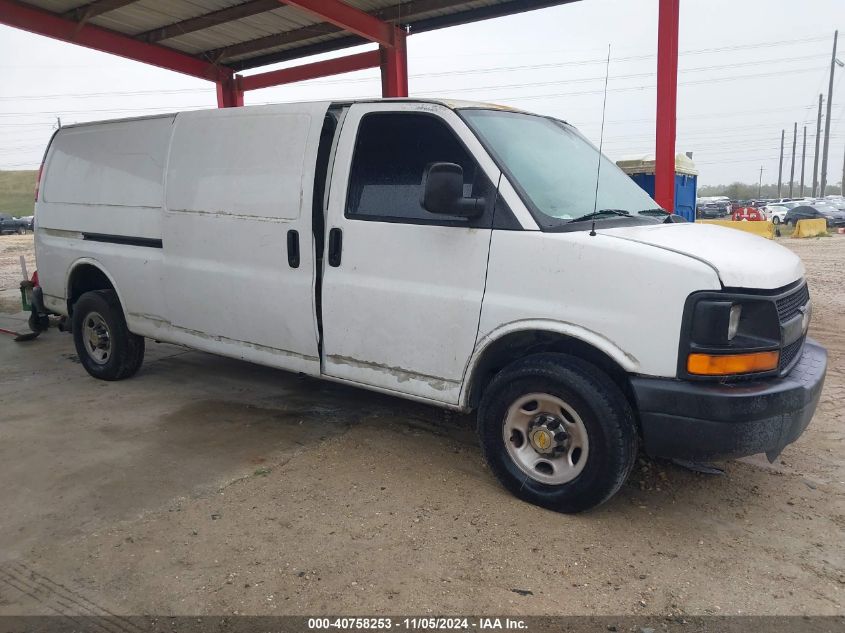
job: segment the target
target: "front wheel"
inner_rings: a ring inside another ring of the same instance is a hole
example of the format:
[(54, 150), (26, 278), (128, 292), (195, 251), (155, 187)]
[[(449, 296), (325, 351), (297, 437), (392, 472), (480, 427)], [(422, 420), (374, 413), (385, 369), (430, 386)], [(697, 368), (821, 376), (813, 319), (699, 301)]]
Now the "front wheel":
[(780, 218), (778, 216), (774, 216), (772, 219), (773, 224), (775, 225), (779, 225), (781, 222)]
[(128, 329), (121, 306), (115, 292), (111, 290), (99, 290), (84, 293), (75, 304), (73, 310), (72, 330), (75, 345), (80, 362), (90, 375), (103, 380), (114, 381), (130, 377), (138, 371), (143, 361), (145, 348), (144, 338), (131, 333)]
[(492, 472), (506, 488), (523, 500), (564, 513), (580, 512), (601, 504), (617, 492), (633, 468), (637, 452), (638, 439), (632, 410), (621, 390), (607, 375), (594, 366), (577, 358), (562, 354), (537, 354), (513, 363), (498, 373), (484, 393), (478, 415), (478, 428), (483, 454)]
[(27, 232), (26, 231), (25, 227), (18, 227), (17, 232), (18, 235), (23, 235)]

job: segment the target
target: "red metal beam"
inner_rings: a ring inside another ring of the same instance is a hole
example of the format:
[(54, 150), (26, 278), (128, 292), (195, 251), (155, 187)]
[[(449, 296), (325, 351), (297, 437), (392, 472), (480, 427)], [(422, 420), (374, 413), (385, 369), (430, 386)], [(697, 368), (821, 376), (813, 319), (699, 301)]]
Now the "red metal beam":
[(212, 81), (225, 80), (233, 75), (231, 70), (171, 49), (138, 41), (124, 34), (90, 25), (81, 25), (76, 22), (64, 19), (54, 14), (9, 0), (0, 0), (0, 23), (63, 41), (79, 45), (199, 78)]
[(679, 0), (659, 0), (658, 50), (657, 63), (657, 101), (656, 124), (655, 181), (655, 200), (665, 209), (671, 212), (674, 208), (676, 118), (677, 92), (678, 48)]
[(408, 82), (406, 34), (398, 28), (395, 35), (395, 45), (391, 48), (380, 46), (379, 51), (382, 81), (382, 97), (408, 97)]
[(370, 51), (342, 57), (249, 76), (240, 77), (240, 85), (243, 90), (253, 90), (349, 72), (370, 68), (379, 67), (381, 60), (379, 51)]
[(218, 108), (236, 107), (240, 107), (244, 105), (244, 89), (240, 82), (242, 78), (238, 75), (230, 75), (232, 76), (216, 82), (216, 88)]
[(390, 24), (370, 15), (365, 12), (350, 6), (339, 0), (279, 0), (281, 3), (296, 7), (338, 27), (384, 46), (393, 47), (395, 28)]

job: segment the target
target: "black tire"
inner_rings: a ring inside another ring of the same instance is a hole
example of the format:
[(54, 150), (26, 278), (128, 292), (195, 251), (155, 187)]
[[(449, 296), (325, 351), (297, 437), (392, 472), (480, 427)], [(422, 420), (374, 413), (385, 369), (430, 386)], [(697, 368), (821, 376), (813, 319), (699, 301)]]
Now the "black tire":
[(22, 235), (26, 234), (26, 228), (24, 227), (18, 227), (17, 232), (18, 235)]
[(792, 220), (787, 219), (786, 221), (785, 219), (785, 223), (787, 227), (791, 227), (793, 224)]
[(772, 221), (774, 225), (779, 225), (781, 222), (780, 218), (778, 216), (774, 216), (772, 220)]
[[(145, 344), (143, 337), (133, 334), (128, 330), (121, 306), (115, 292), (111, 290), (98, 290), (84, 293), (74, 305), (72, 321), (72, 331), (75, 345), (80, 362), (89, 374), (96, 378), (109, 381), (121, 380), (133, 376), (140, 368), (144, 358)], [(92, 324), (99, 314), (107, 331), (108, 353), (98, 362), (86, 345), (86, 321)]]
[[(483, 455), (489, 467), (503, 485), (519, 498), (534, 504), (564, 513), (575, 513), (590, 509), (606, 501), (618, 491), (632, 470), (637, 455), (638, 439), (633, 412), (627, 400), (619, 388), (604, 372), (583, 360), (563, 354), (544, 353), (530, 356), (513, 363), (498, 373), (484, 392), (478, 414), (478, 429)], [(566, 483), (551, 485), (532, 479), (513, 461), (505, 444), (503, 430), (509, 408), (521, 397), (538, 392), (549, 394), (566, 402), (578, 413), (586, 429), (589, 445), (586, 462), (578, 475)]]

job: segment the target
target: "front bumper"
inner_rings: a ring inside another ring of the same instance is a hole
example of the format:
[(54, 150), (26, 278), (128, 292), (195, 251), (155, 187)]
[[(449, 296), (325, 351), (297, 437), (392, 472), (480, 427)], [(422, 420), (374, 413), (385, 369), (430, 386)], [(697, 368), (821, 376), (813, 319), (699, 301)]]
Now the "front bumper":
[(707, 460), (732, 458), (764, 452), (772, 462), (785, 446), (796, 440), (807, 427), (815, 411), (823, 386), (828, 356), (824, 348), (808, 337), (799, 361), (786, 376), (750, 382), (710, 383), (634, 376), (631, 381), (639, 412), (645, 452), (655, 457)]

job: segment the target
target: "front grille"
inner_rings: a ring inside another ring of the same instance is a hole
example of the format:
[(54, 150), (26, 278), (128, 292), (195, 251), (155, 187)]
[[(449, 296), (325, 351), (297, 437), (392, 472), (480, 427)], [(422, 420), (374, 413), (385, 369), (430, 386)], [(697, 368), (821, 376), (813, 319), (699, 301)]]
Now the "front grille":
[[(805, 284), (792, 293), (777, 300), (776, 305), (778, 315), (780, 323), (784, 324), (799, 314), (799, 310), (809, 302), (809, 293), (807, 285)], [(789, 370), (802, 352), (805, 336), (785, 346), (781, 349), (779, 363), (779, 371), (783, 374)]]
[(784, 323), (796, 315), (801, 307), (803, 307), (809, 300), (809, 293), (807, 285), (805, 284), (791, 294), (777, 300), (776, 305), (780, 323)]
[(786, 346), (781, 350), (779, 362), (779, 370), (782, 372), (790, 367), (793, 362), (799, 354), (801, 352), (804, 341), (804, 337), (801, 338)]

